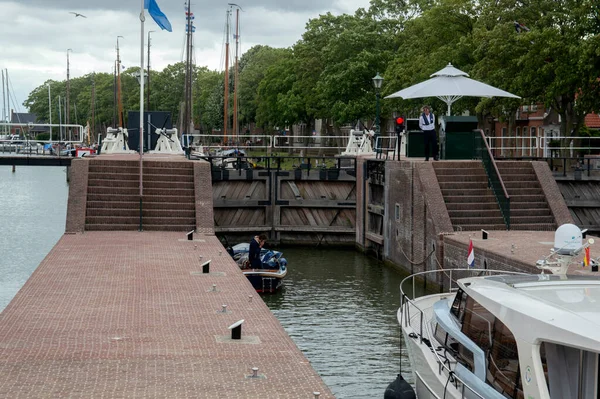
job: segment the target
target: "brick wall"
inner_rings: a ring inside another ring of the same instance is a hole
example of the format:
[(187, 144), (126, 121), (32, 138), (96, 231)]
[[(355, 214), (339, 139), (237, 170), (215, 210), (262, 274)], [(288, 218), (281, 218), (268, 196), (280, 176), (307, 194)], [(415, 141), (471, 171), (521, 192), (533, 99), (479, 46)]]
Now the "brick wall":
[(205, 161), (194, 161), (194, 181), (195, 193), (196, 215), (196, 231), (207, 234), (214, 234), (213, 198), (212, 191), (212, 185), (211, 168), (209, 163)]
[(72, 160), (70, 168), (70, 177), (68, 203), (67, 208), (66, 233), (81, 233), (84, 231), (86, 214), (88, 180), (89, 160), (84, 158), (76, 158)]
[(532, 164), (533, 169), (537, 177), (556, 222), (557, 226), (567, 223), (575, 224), (575, 223), (571, 214), (566, 204), (554, 177), (547, 163), (540, 161), (534, 161)]

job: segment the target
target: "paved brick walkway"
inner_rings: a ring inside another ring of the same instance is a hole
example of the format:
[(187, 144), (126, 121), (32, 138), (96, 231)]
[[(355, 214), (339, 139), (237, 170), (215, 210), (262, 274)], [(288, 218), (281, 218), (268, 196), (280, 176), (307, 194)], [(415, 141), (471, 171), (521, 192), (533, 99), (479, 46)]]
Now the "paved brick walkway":
[[(537, 261), (549, 255), (554, 243), (555, 231), (514, 231), (489, 231), (488, 239), (482, 240), (482, 232), (456, 232), (443, 238), (445, 242), (456, 242), (468, 247), (469, 239), (473, 241), (474, 251), (476, 256), (482, 251), (507, 259), (507, 263), (511, 263), (522, 267), (528, 266), (530, 272), (536, 274), (541, 272), (535, 265)], [(600, 272), (592, 272), (591, 267), (583, 268), (581, 264), (583, 257), (583, 253), (573, 258), (573, 264), (569, 265), (568, 274), (600, 276)], [(590, 246), (591, 258), (600, 257), (600, 241), (599, 237), (588, 236), (587, 239), (592, 238), (596, 241)], [(466, 249), (465, 251), (465, 267), (466, 265)], [(462, 259), (457, 263), (462, 264)]]
[[(182, 233), (156, 232), (88, 232), (84, 234), (64, 235), (14, 299), (0, 315), (0, 398), (314, 398), (313, 391), (321, 392), (320, 398), (333, 398), (332, 394), (225, 251), (215, 236), (194, 235), (194, 241), (187, 241)], [(242, 341), (231, 341), (228, 326), (243, 318)], [(212, 259), (209, 275), (202, 274), (200, 263)], [(257, 366), (259, 378), (247, 378)], [(221, 312), (225, 303), (228, 312)], [(214, 283), (218, 292), (212, 292)]]

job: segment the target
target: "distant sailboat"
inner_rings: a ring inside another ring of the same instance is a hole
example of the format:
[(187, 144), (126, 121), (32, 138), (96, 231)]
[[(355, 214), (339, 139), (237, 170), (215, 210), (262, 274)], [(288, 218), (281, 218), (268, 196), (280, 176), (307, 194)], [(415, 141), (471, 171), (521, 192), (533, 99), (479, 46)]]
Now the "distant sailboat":
[[(224, 120), (223, 131), (224, 143), (227, 144), (228, 142), (235, 143), (239, 141), (238, 105), (237, 91), (238, 89), (238, 64), (239, 42), (239, 12), (242, 8), (234, 3), (227, 3), (230, 7), (226, 14), (226, 26), (225, 33), (226, 37), (225, 44), (224, 86)], [(230, 31), (230, 20), (234, 6), (236, 9), (236, 24), (234, 37), (236, 42), (233, 84), (234, 88), (233, 93), (233, 121), (231, 131), (229, 127), (229, 97), (230, 87), (229, 83), (230, 79), (229, 72), (229, 49), (231, 32)]]

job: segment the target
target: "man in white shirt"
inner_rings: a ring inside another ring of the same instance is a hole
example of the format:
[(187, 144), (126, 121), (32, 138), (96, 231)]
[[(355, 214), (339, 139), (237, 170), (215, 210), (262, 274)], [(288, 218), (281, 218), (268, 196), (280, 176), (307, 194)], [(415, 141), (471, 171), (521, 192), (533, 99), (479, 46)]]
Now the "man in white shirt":
[(437, 154), (438, 150), (437, 138), (435, 128), (435, 118), (434, 114), (430, 112), (429, 106), (423, 106), (423, 112), (419, 118), (419, 126), (422, 131), (424, 135), (425, 161), (428, 161), (431, 153), (435, 161), (439, 159)]

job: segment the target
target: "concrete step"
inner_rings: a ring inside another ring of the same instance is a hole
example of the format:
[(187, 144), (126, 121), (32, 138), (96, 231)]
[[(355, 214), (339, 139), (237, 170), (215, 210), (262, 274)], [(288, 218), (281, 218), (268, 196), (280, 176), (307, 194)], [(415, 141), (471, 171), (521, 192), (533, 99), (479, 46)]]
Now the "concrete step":
[(500, 209), (475, 209), (471, 210), (457, 210), (449, 211), (449, 215), (451, 220), (455, 220), (465, 218), (502, 218), (502, 215)]
[[(195, 211), (195, 202), (155, 202), (164, 197), (149, 199), (151, 198), (146, 197), (143, 203), (143, 209), (164, 210), (180, 210)], [(103, 201), (87, 201), (87, 209), (102, 209), (100, 208), (109, 209), (132, 209), (139, 210), (139, 196), (133, 201), (118, 201), (119, 197), (115, 200)]]
[[(93, 201), (104, 202), (127, 202), (139, 204), (139, 189), (133, 194), (115, 194), (102, 191), (98, 193), (91, 193), (88, 191), (87, 199), (88, 203)], [(194, 204), (195, 200), (195, 196), (167, 195), (150, 195), (144, 190), (143, 204), (155, 203), (172, 205), (173, 204)]]
[(456, 195), (444, 195), (444, 200), (446, 204), (452, 204), (459, 203), (463, 204), (472, 203), (492, 203), (497, 204), (496, 197), (491, 193), (487, 193), (489, 194), (476, 196)]
[(161, 175), (174, 176), (178, 175), (183, 176), (193, 176), (195, 172), (191, 164), (189, 167), (159, 167), (154, 165), (152, 166), (145, 166), (143, 171), (144, 175)]
[(540, 231), (555, 231), (557, 228), (556, 224), (552, 223), (553, 224), (543, 224), (539, 223), (529, 224), (518, 224), (513, 226), (511, 222), (511, 230), (515, 230)]
[(194, 182), (194, 178), (193, 174), (178, 175), (162, 174), (143, 174), (143, 182), (172, 182), (172, 181), (179, 182), (187, 182), (193, 184)]
[[(195, 224), (196, 223), (182, 224), (156, 225), (154, 224), (143, 222), (143, 230), (148, 231), (175, 231), (188, 232), (197, 228)], [(186, 238), (183, 235), (182, 238)]]
[(513, 203), (520, 203), (537, 202), (537, 203), (546, 201), (545, 195), (541, 194), (510, 194), (509, 192), (511, 204), (511, 209), (513, 205)]
[(192, 182), (178, 181), (148, 181), (144, 180), (144, 191), (147, 189), (189, 189), (194, 190), (194, 184), (192, 180)]
[(468, 210), (499, 210), (499, 206), (497, 202), (496, 202), (494, 197), (494, 201), (486, 202), (476, 201), (478, 202), (466, 202), (450, 203), (446, 203), (446, 207), (448, 211)]
[(533, 217), (552, 217), (551, 211), (548, 207), (544, 208), (532, 209), (514, 209), (511, 204), (510, 214), (511, 218), (532, 216)]
[[(195, 190), (192, 188), (187, 189), (159, 188), (144, 188), (143, 190), (144, 196), (162, 196), (185, 197), (195, 197)], [(122, 195), (128, 196), (139, 195), (139, 187), (104, 187), (88, 186), (88, 196), (91, 194)], [(129, 199), (125, 200), (129, 202)]]
[(139, 219), (137, 224), (92, 224), (86, 223), (85, 228), (86, 231), (137, 231), (139, 228)]
[(453, 188), (451, 189), (441, 189), (444, 198), (452, 196), (462, 196), (481, 197), (489, 195), (493, 195), (493, 191), (488, 188), (469, 189)]
[(103, 174), (107, 175), (120, 174), (127, 174), (132, 175), (139, 176), (139, 167), (132, 166), (126, 167), (113, 166), (105, 165), (96, 165), (92, 163), (89, 166), (88, 174)]
[(90, 167), (94, 166), (105, 167), (139, 167), (139, 160), (121, 160), (109, 159), (95, 158), (90, 160)]
[(500, 173), (504, 178), (505, 175), (509, 176), (516, 175), (531, 175), (536, 176), (535, 172), (534, 171), (531, 167), (527, 168), (522, 168), (518, 167), (514, 168), (510, 167), (503, 167), (499, 166), (498, 169)]
[(531, 175), (521, 174), (504, 174), (500, 171), (502, 179), (505, 184), (512, 182), (529, 182), (532, 184), (540, 185), (536, 175), (532, 174)]
[(183, 197), (191, 197), (195, 198), (195, 192), (194, 188), (188, 188), (184, 189), (176, 188), (178, 189), (170, 188), (144, 188), (143, 193), (149, 196), (161, 196), (166, 195), (170, 196)]
[(129, 196), (139, 194), (139, 187), (133, 186), (129, 187), (99, 186), (88, 186), (87, 192), (89, 197), (90, 194), (102, 194), (115, 196), (122, 195)]
[[(139, 224), (139, 214), (136, 216), (86, 216), (86, 225), (108, 224), (127, 225), (132, 225)], [(167, 216), (163, 217), (147, 217), (143, 218), (143, 223), (151, 225), (195, 225), (195, 218), (174, 217)]]
[(514, 210), (527, 210), (544, 209), (548, 209), (549, 211), (549, 207), (546, 201), (533, 202), (524, 201), (526, 202), (519, 202), (515, 200), (514, 201), (514, 197), (511, 197), (511, 211)]
[(543, 190), (538, 186), (539, 187), (528, 188), (524, 188), (508, 189), (507, 187), (507, 191), (510, 197), (517, 196), (524, 196), (539, 195), (544, 196)]
[(458, 169), (483, 168), (483, 163), (480, 161), (444, 161), (442, 162), (435, 162), (432, 164), (436, 172), (440, 170), (449, 169), (454, 170)]
[(474, 223), (476, 224), (460, 225), (453, 225), (455, 231), (472, 231), (491, 230), (507, 230), (507, 226), (503, 223), (499, 224), (480, 224)]
[(139, 180), (122, 180), (112, 179), (94, 178), (90, 177), (88, 180), (88, 187), (124, 187), (133, 188), (137, 187), (139, 189)]
[[(87, 217), (105, 216), (128, 217), (139, 217), (139, 208), (87, 208), (86, 213)], [(159, 218), (161, 217), (186, 218), (195, 219), (195, 210), (184, 210), (172, 209), (168, 210), (154, 209), (148, 209), (144, 208), (142, 212), (143, 217)]]
[(525, 178), (523, 179), (503, 179), (505, 187), (507, 188), (511, 187), (514, 188), (528, 188), (533, 187), (537, 188), (541, 186), (537, 179), (533, 179)]
[(530, 161), (505, 161), (501, 160), (503, 161), (496, 161), (496, 163), (499, 169), (502, 168), (515, 168), (528, 169), (532, 169), (532, 165)]
[(438, 182), (442, 183), (453, 182), (480, 182), (486, 184), (488, 180), (486, 173), (480, 173), (476, 174), (472, 174), (466, 175), (455, 174), (437, 175)]
[(488, 189), (487, 180), (484, 181), (467, 181), (459, 182), (455, 181), (449, 182), (439, 182), (439, 185), (442, 190), (450, 190), (455, 189), (469, 191), (467, 190)]
[(553, 216), (549, 215), (545, 216), (519, 216), (513, 217), (512, 212), (510, 220), (511, 226), (516, 225), (528, 224), (526, 225), (534, 224), (553, 224), (554, 220)]
[(473, 167), (469, 168), (460, 168), (456, 169), (454, 168), (434, 169), (437, 176), (447, 176), (470, 175), (486, 175), (483, 167)]
[(452, 223), (454, 226), (458, 225), (462, 226), (479, 224), (477, 225), (500, 225), (504, 223), (504, 219), (500, 216), (494, 217), (467, 217), (451, 218)]

